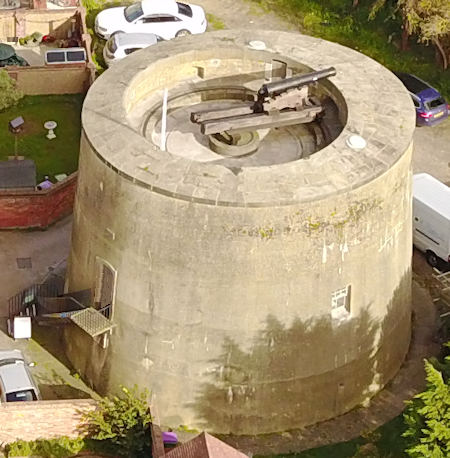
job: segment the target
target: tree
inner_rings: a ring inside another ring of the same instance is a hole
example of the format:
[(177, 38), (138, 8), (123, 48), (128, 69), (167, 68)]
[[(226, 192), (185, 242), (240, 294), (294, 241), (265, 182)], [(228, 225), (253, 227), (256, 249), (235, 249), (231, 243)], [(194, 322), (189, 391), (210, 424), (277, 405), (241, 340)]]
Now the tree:
[(448, 68), (449, 64), (450, 50), (450, 4), (449, 0), (397, 0), (400, 7), (406, 20), (405, 25), (408, 33), (417, 35), (419, 42), (428, 43), (433, 43), (439, 51), (441, 57), (444, 70)]
[(8, 73), (4, 70), (0, 70), (0, 112), (14, 105), (23, 97), (23, 93), (18, 89), (16, 87), (16, 83), (13, 79), (9, 77)]
[[(407, 426), (407, 430), (403, 435), (408, 439), (410, 446), (406, 451), (409, 456), (413, 458), (446, 458), (450, 456), (450, 387), (449, 380), (446, 380), (442, 372), (438, 371), (429, 361), (425, 361), (425, 365), (427, 385), (426, 390), (413, 398), (413, 400), (407, 403), (407, 408), (404, 414), (404, 419)], [(446, 365), (450, 363), (449, 357), (447, 358)]]
[(96, 409), (83, 415), (84, 423), (80, 431), (89, 439), (101, 442), (101, 449), (109, 448), (111, 453), (119, 456), (132, 458), (151, 457), (151, 435), (150, 430), (151, 418), (148, 405), (148, 391), (139, 392), (136, 386), (131, 390), (121, 386), (122, 396), (106, 397), (100, 400)]

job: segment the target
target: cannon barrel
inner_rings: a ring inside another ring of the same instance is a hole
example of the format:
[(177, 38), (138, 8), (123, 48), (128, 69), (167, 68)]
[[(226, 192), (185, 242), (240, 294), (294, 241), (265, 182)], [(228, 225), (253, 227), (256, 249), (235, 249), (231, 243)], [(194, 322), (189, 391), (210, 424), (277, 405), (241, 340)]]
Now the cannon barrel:
[(258, 100), (262, 97), (267, 97), (273, 94), (277, 94), (288, 90), (294, 88), (310, 84), (321, 79), (336, 75), (336, 69), (333, 67), (329, 67), (329, 68), (301, 75), (262, 85), (258, 92)]

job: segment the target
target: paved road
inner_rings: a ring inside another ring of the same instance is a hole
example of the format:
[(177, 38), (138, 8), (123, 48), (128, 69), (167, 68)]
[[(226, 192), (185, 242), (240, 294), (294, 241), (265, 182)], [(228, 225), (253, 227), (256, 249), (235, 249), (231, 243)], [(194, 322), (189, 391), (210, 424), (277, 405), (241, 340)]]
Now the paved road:
[(450, 185), (450, 118), (436, 127), (424, 127), (416, 128), (414, 135), (413, 169), (414, 173), (423, 172), (427, 172), (446, 184)]

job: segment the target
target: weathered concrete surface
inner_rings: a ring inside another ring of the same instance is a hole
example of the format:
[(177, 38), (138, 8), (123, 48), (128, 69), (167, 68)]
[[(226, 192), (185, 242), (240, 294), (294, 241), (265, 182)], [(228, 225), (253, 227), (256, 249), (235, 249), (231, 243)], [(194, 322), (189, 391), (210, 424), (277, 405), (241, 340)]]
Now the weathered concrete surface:
[[(69, 290), (95, 288), (99, 262), (103, 259), (117, 272), (113, 318), (117, 325), (105, 351), (101, 343), (68, 333), (69, 355), (76, 368), (102, 390), (114, 391), (119, 383), (137, 383), (152, 389), (161, 422), (171, 425), (186, 424), (219, 432), (254, 433), (291, 429), (339, 415), (370, 398), (395, 375), (407, 351), (410, 335), (411, 202), (410, 170), (414, 116), (409, 97), (400, 82), (379, 64), (349, 49), (308, 37), (281, 33), (240, 31), (223, 33), (173, 42), (137, 53), (104, 74), (93, 86), (85, 101), (79, 178), (68, 280)], [(242, 167), (238, 174), (225, 167), (164, 153), (137, 129), (137, 114), (167, 86), (172, 94), (204, 84), (262, 83), (266, 61), (286, 59), (296, 71), (335, 65), (339, 73), (326, 88), (339, 108), (345, 125), (343, 133), (330, 145), (307, 159), (265, 167)], [(332, 318), (332, 293), (348, 287), (350, 313)], [(369, 145), (357, 153), (344, 144), (349, 135), (356, 133), (365, 137)], [(249, 38), (266, 41), (267, 52), (251, 51), (245, 46)], [(378, 108), (394, 98), (396, 110), (387, 114)]]
[[(329, 420), (297, 430), (291, 430), (282, 434), (278, 433), (253, 436), (235, 436), (231, 435), (219, 437), (224, 441), (244, 452), (255, 455), (271, 455), (298, 452), (313, 448), (350, 440), (374, 430), (399, 415), (404, 409), (406, 400), (411, 399), (414, 395), (423, 390), (425, 383), (424, 359), (438, 354), (441, 347), (436, 338), (438, 323), (436, 315), (436, 308), (427, 290), (420, 286), (419, 282), (413, 282), (413, 309), (414, 317), (411, 344), (405, 361), (394, 379), (380, 392), (372, 398), (368, 407), (358, 407), (345, 414)], [(414, 274), (420, 273), (424, 277), (431, 276), (430, 269), (420, 252), (414, 252)], [(189, 440), (192, 434), (182, 438), (183, 442)]]

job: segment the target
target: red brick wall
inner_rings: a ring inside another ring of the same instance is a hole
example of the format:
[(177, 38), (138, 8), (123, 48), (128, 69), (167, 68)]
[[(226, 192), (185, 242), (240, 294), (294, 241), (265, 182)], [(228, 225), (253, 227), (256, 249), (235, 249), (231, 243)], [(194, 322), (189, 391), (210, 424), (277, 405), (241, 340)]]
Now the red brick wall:
[(0, 190), (0, 229), (13, 228), (45, 228), (56, 221), (72, 212), (75, 195), (77, 178), (77, 171), (65, 180), (56, 184), (48, 190), (37, 191), (11, 190)]
[(83, 399), (75, 399), (73, 400), (49, 401), (19, 402), (15, 403), (4, 403), (0, 404), (0, 443), (6, 443), (13, 442), (18, 439), (27, 440), (27, 441), (42, 438), (48, 439), (63, 436), (76, 437), (79, 435), (77, 429), (80, 423), (81, 417), (80, 411), (83, 412), (95, 408), (95, 401)]

